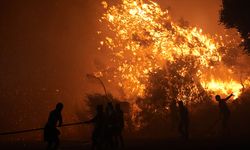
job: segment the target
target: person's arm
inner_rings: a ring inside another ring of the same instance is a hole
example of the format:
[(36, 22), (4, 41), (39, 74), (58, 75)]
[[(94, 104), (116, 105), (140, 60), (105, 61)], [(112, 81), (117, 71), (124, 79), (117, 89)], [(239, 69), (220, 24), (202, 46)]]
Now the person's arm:
[(232, 97), (233, 95), (234, 94), (230, 94), (229, 96), (222, 100), (226, 101)]
[(59, 126), (60, 128), (63, 122), (62, 116), (60, 112), (58, 120), (59, 122)]

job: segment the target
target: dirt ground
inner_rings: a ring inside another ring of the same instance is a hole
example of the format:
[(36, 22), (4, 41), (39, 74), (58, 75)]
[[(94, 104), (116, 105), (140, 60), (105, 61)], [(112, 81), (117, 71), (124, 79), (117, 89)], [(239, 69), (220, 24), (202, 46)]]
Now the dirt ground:
[[(192, 139), (188, 141), (184, 141), (177, 139), (126, 139), (125, 142), (125, 148), (122, 150), (159, 150), (163, 149), (174, 150), (179, 150), (183, 149), (188, 150), (210, 150), (221, 149), (219, 150), (226, 149), (230, 150), (233, 149), (249, 149), (250, 147), (250, 139), (244, 138), (241, 139), (237, 138), (232, 138), (228, 139), (224, 138), (225, 139)], [(4, 142), (0, 143), (1, 150), (45, 150), (46, 145), (42, 142), (37, 141), (35, 142)], [(90, 150), (90, 142), (78, 141), (61, 141), (61, 143), (60, 150)]]

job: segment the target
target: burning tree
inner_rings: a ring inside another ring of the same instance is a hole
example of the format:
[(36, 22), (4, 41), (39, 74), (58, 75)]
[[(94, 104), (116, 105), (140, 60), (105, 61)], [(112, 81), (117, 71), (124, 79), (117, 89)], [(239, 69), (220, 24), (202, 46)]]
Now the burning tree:
[(172, 101), (180, 100), (184, 101), (188, 105), (194, 106), (200, 103), (208, 102), (211, 98), (202, 86), (196, 76), (198, 69), (196, 63), (196, 59), (191, 56), (184, 56), (177, 59), (173, 62), (167, 62), (165, 67), (163, 69), (159, 69), (149, 74), (149, 79), (145, 90), (145, 94), (144, 98), (139, 98), (136, 102), (141, 111), (137, 114), (137, 118), (135, 119), (141, 126), (146, 127), (155, 124), (159, 125), (160, 124), (164, 124), (168, 118), (169, 108), (170, 110), (170, 105)]
[(105, 36), (104, 40), (100, 41), (100, 45), (107, 47), (111, 53), (110, 65), (101, 74), (107, 79), (116, 83), (118, 87), (122, 88), (125, 94), (125, 99), (128, 99), (131, 104), (132, 110), (132, 119), (141, 126), (143, 121), (145, 124), (145, 117), (149, 117), (154, 118), (154, 113), (158, 117), (162, 118), (166, 115), (169, 105), (172, 100), (181, 100), (190, 105), (194, 105), (203, 102), (205, 102), (211, 98), (211, 94), (217, 94), (226, 95), (233, 92), (236, 98), (240, 95), (243, 85), (249, 85), (248, 80), (239, 80), (236, 76), (233, 68), (230, 68), (224, 64), (225, 57), (222, 51), (227, 51), (228, 42), (223, 41), (223, 36), (213, 37), (202, 33), (202, 30), (195, 27), (190, 27), (186, 25), (179, 25), (172, 20), (167, 10), (163, 11), (157, 3), (149, 0), (145, 2), (137, 0), (122, 0), (122, 3), (114, 6), (109, 6), (107, 2), (102, 2), (106, 12), (100, 20), (100, 22), (106, 25), (111, 33), (103, 31), (97, 33)]

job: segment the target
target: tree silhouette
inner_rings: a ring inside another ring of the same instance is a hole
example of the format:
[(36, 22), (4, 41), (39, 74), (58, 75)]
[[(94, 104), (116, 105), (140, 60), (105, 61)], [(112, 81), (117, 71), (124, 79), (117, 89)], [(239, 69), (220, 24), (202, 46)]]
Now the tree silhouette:
[(222, 0), (222, 7), (220, 13), (220, 22), (222, 22), (226, 27), (227, 28), (236, 28), (241, 35), (244, 40), (242, 43), (242, 44), (249, 53), (250, 51), (250, 37), (249, 33), (250, 23), (250, 18), (249, 13), (250, 15), (249, 2), (246, 0)]

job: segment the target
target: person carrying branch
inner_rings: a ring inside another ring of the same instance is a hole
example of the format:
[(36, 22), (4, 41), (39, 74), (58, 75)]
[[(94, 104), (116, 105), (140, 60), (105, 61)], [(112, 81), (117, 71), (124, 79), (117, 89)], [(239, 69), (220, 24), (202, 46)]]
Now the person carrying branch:
[(57, 124), (59, 127), (61, 126), (63, 121), (62, 122), (62, 117), (61, 112), (63, 108), (63, 104), (62, 103), (58, 103), (56, 106), (56, 108), (52, 111), (50, 113), (48, 120), (44, 129), (44, 141), (48, 142), (47, 149), (48, 150), (57, 150), (59, 146), (59, 138), (60, 132), (57, 128)]

